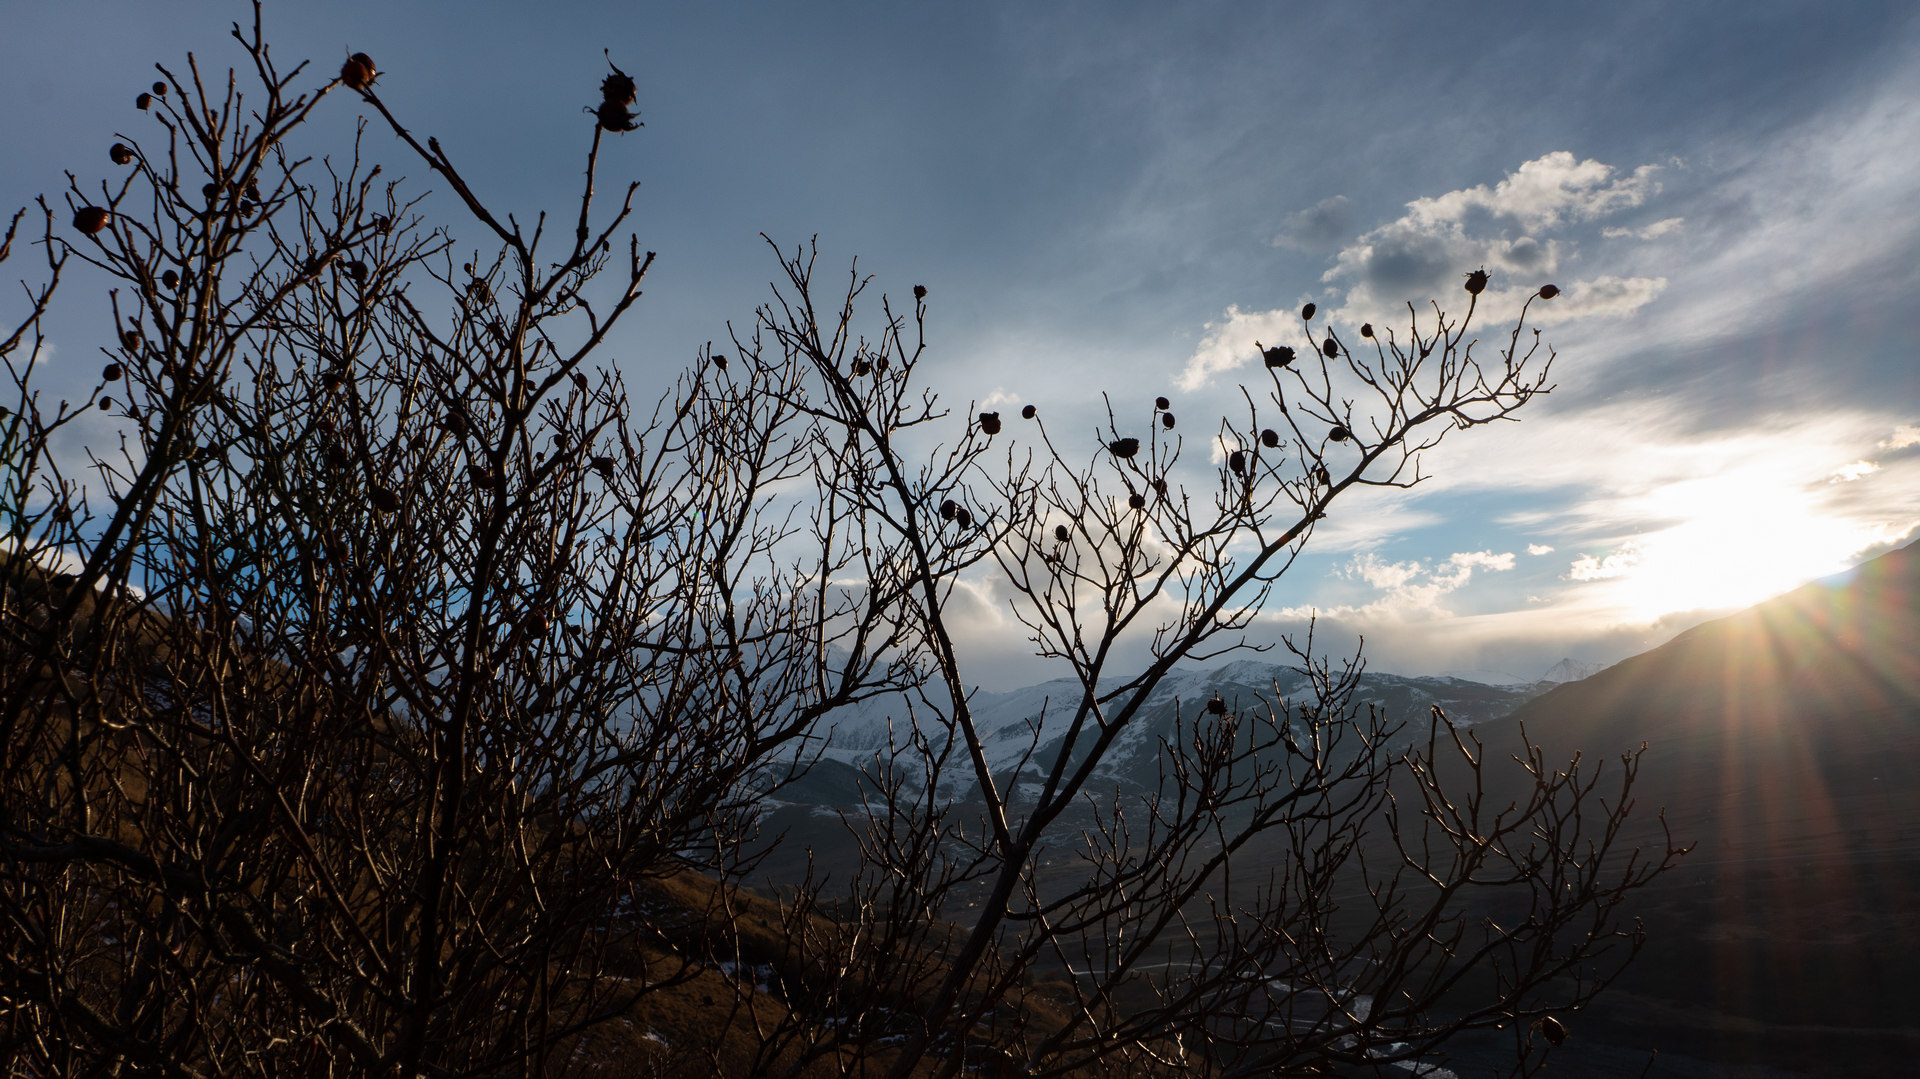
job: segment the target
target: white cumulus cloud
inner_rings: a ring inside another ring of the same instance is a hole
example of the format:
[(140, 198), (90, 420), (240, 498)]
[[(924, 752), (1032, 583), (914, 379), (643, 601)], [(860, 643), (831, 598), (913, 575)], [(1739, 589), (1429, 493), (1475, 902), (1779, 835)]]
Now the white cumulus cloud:
[(1600, 559), (1584, 554), (1572, 562), (1566, 578), (1577, 581), (1592, 581), (1609, 579), (1622, 576), (1632, 571), (1641, 562), (1641, 555), (1635, 544), (1629, 543)]
[(1903, 424), (1896, 427), (1893, 433), (1889, 437), (1879, 443), (1880, 448), (1897, 449), (1903, 449), (1916, 444), (1920, 444), (1920, 426), (1908, 424)]
[(1256, 342), (1277, 343), (1288, 339), (1294, 328), (1296, 315), (1290, 310), (1243, 311), (1236, 305), (1230, 305), (1221, 320), (1207, 323), (1201, 340), (1179, 379), (1178, 385), (1184, 391), (1191, 392), (1207, 384), (1213, 376), (1252, 362), (1259, 352)]
[[(1644, 165), (1625, 173), (1594, 159), (1579, 160), (1570, 152), (1560, 151), (1526, 162), (1493, 187), (1483, 184), (1409, 202), (1405, 215), (1366, 233), (1342, 250), (1322, 280), (1347, 286), (1345, 305), (1335, 315), (1348, 321), (1384, 319), (1430, 297), (1454, 295), (1464, 270), (1483, 266), (1495, 275), (1494, 285), (1479, 301), (1500, 310), (1517, 306), (1541, 284), (1558, 277), (1576, 249), (1576, 239), (1556, 234), (1578, 224), (1640, 206), (1660, 191), (1656, 165)], [(1587, 280), (1561, 281), (1562, 298), (1534, 309), (1542, 322), (1563, 322), (1575, 318), (1629, 314), (1657, 296), (1666, 283), (1664, 279), (1608, 275)], [(1656, 236), (1677, 227), (1678, 219), (1647, 227)]]
[[(1531, 308), (1536, 326), (1633, 314), (1659, 296), (1667, 285), (1667, 278), (1614, 273), (1567, 275), (1579, 245), (1573, 227), (1643, 205), (1660, 191), (1657, 165), (1643, 165), (1627, 171), (1562, 150), (1525, 162), (1499, 182), (1413, 199), (1402, 216), (1363, 233), (1341, 248), (1323, 277), (1331, 295), (1322, 298), (1334, 321), (1354, 325), (1366, 320), (1393, 327), (1405, 318), (1409, 301), (1418, 306), (1435, 297), (1450, 305), (1460, 299), (1463, 273), (1482, 266), (1494, 275), (1492, 286), (1478, 298), (1479, 308), (1505, 318), (1546, 282), (1558, 284), (1560, 296)], [(1217, 375), (1256, 363), (1256, 341), (1300, 347), (1296, 309), (1246, 310), (1234, 305), (1218, 320), (1209, 322), (1179, 381), (1183, 390), (1197, 390)], [(1338, 196), (1289, 217), (1276, 244), (1309, 247), (1344, 231), (1348, 202)], [(1679, 229), (1681, 218), (1669, 218), (1631, 232), (1645, 240)]]
[(1511, 220), (1530, 231), (1556, 226), (1567, 220), (1589, 220), (1641, 205), (1659, 190), (1656, 165), (1644, 165), (1622, 176), (1613, 167), (1592, 159), (1580, 161), (1569, 151), (1556, 151), (1525, 163), (1492, 188), (1484, 184), (1434, 197), (1417, 199), (1408, 204), (1409, 214), (1401, 220), (1428, 226), (1457, 225), (1475, 210)]

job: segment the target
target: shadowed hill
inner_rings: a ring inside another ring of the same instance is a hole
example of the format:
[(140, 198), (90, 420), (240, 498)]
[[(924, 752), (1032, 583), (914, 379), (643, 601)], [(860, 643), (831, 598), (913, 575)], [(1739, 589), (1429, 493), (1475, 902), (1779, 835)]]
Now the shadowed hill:
[(1645, 743), (1634, 821), (1654, 825), (1652, 808), (1663, 805), (1676, 838), (1700, 843), (1692, 857), (1647, 898), (1650, 947), (1592, 1019), (1621, 1039), (1733, 1064), (1763, 1063), (1821, 1074), (1901, 1074), (1920, 1051), (1920, 996), (1911, 974), (1920, 959), (1920, 594), (1920, 544), (1693, 629), (1661, 647), (1525, 703), (1504, 720), (1475, 729), (1496, 757), (1518, 751), (1520, 725), (1557, 760), (1585, 748), (1588, 762)]

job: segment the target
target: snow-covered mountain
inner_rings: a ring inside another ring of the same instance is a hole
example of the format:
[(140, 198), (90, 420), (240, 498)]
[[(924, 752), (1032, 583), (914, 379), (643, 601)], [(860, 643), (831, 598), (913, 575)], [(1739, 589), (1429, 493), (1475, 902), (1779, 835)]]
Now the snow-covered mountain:
[(1583, 680), (1606, 669), (1606, 665), (1580, 662), (1569, 657), (1561, 660), (1539, 677), (1538, 682), (1561, 684)]
[[(1177, 740), (1180, 721), (1193, 718), (1217, 694), (1235, 714), (1271, 707), (1277, 711), (1314, 700), (1311, 679), (1295, 667), (1255, 660), (1244, 660), (1217, 667), (1176, 669), (1153, 692), (1105, 759), (1100, 772), (1117, 781), (1147, 783), (1156, 775), (1163, 740)], [(1076, 681), (1061, 679), (1000, 693), (978, 691), (969, 700), (995, 773), (1009, 771), (1027, 757), (1027, 775), (1055, 758), (1082, 691)], [(933, 725), (902, 695), (868, 700), (830, 715), (821, 763), (807, 780), (780, 794), (783, 799), (846, 804), (853, 796), (857, 768), (868, 767), (890, 741), (900, 745), (916, 723), (931, 734)], [(1372, 671), (1362, 673), (1354, 707), (1376, 706), (1390, 724), (1406, 724), (1405, 740), (1424, 735), (1431, 705), (1439, 704), (1458, 725), (1466, 726), (1501, 717), (1535, 694), (1553, 687), (1551, 682), (1498, 686), (1451, 677), (1412, 677)]]

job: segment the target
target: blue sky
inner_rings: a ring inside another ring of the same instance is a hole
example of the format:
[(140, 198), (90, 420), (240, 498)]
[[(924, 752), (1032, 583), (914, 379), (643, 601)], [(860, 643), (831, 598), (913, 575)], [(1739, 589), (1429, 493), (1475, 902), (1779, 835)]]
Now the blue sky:
[[(377, 58), (383, 96), (420, 131), (436, 135), (487, 195), (521, 212), (563, 206), (573, 194), (605, 48), (639, 81), (643, 128), (607, 152), (605, 177), (640, 179), (640, 242), (661, 254), (641, 317), (611, 352), (637, 387), (661, 386), (705, 342), (750, 319), (776, 269), (758, 233), (795, 245), (818, 233), (825, 266), (859, 261), (890, 292), (929, 286), (932, 383), (949, 400), (1034, 401), (1068, 431), (1096, 391), (1173, 395), (1184, 420), (1232, 408), (1256, 339), (1283, 337), (1308, 298), (1348, 325), (1430, 296), (1455, 305), (1461, 273), (1486, 264), (1495, 316), (1549, 279), (1568, 291), (1550, 310), (1558, 389), (1515, 424), (1452, 437), (1426, 461), (1434, 480), (1413, 491), (1346, 501), (1290, 576), (1262, 632), (1277, 633), (1313, 610), (1336, 642), (1364, 632), (1373, 665), (1389, 671), (1532, 677), (1563, 655), (1605, 663), (1906, 538), (1920, 522), (1920, 279), (1920, 10), (1901, 3), (1414, 4), (468, 4), (268, 4), (267, 27), (279, 58), (309, 57), (328, 75), (348, 50)], [(239, 58), (226, 26), (249, 13), (240, 3), (64, 3), (0, 0), (1, 205), (61, 189), (63, 169), (98, 182), (115, 134), (141, 132), (131, 96), (190, 49), (219, 67)], [(963, 615), (990, 684), (1032, 680), (995, 581), (978, 580)], [(98, 290), (76, 277), (56, 329), (55, 376), (90, 377)], [(339, 152), (359, 107), (340, 96), (309, 149)], [(377, 136), (374, 156), (402, 160)]]

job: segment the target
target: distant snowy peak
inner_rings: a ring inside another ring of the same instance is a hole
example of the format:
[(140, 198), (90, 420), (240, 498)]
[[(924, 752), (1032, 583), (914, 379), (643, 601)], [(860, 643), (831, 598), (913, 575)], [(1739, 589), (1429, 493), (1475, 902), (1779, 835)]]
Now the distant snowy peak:
[(1606, 665), (1579, 662), (1571, 658), (1564, 658), (1541, 675), (1538, 682), (1563, 683), (1581, 681), (1605, 669)]

